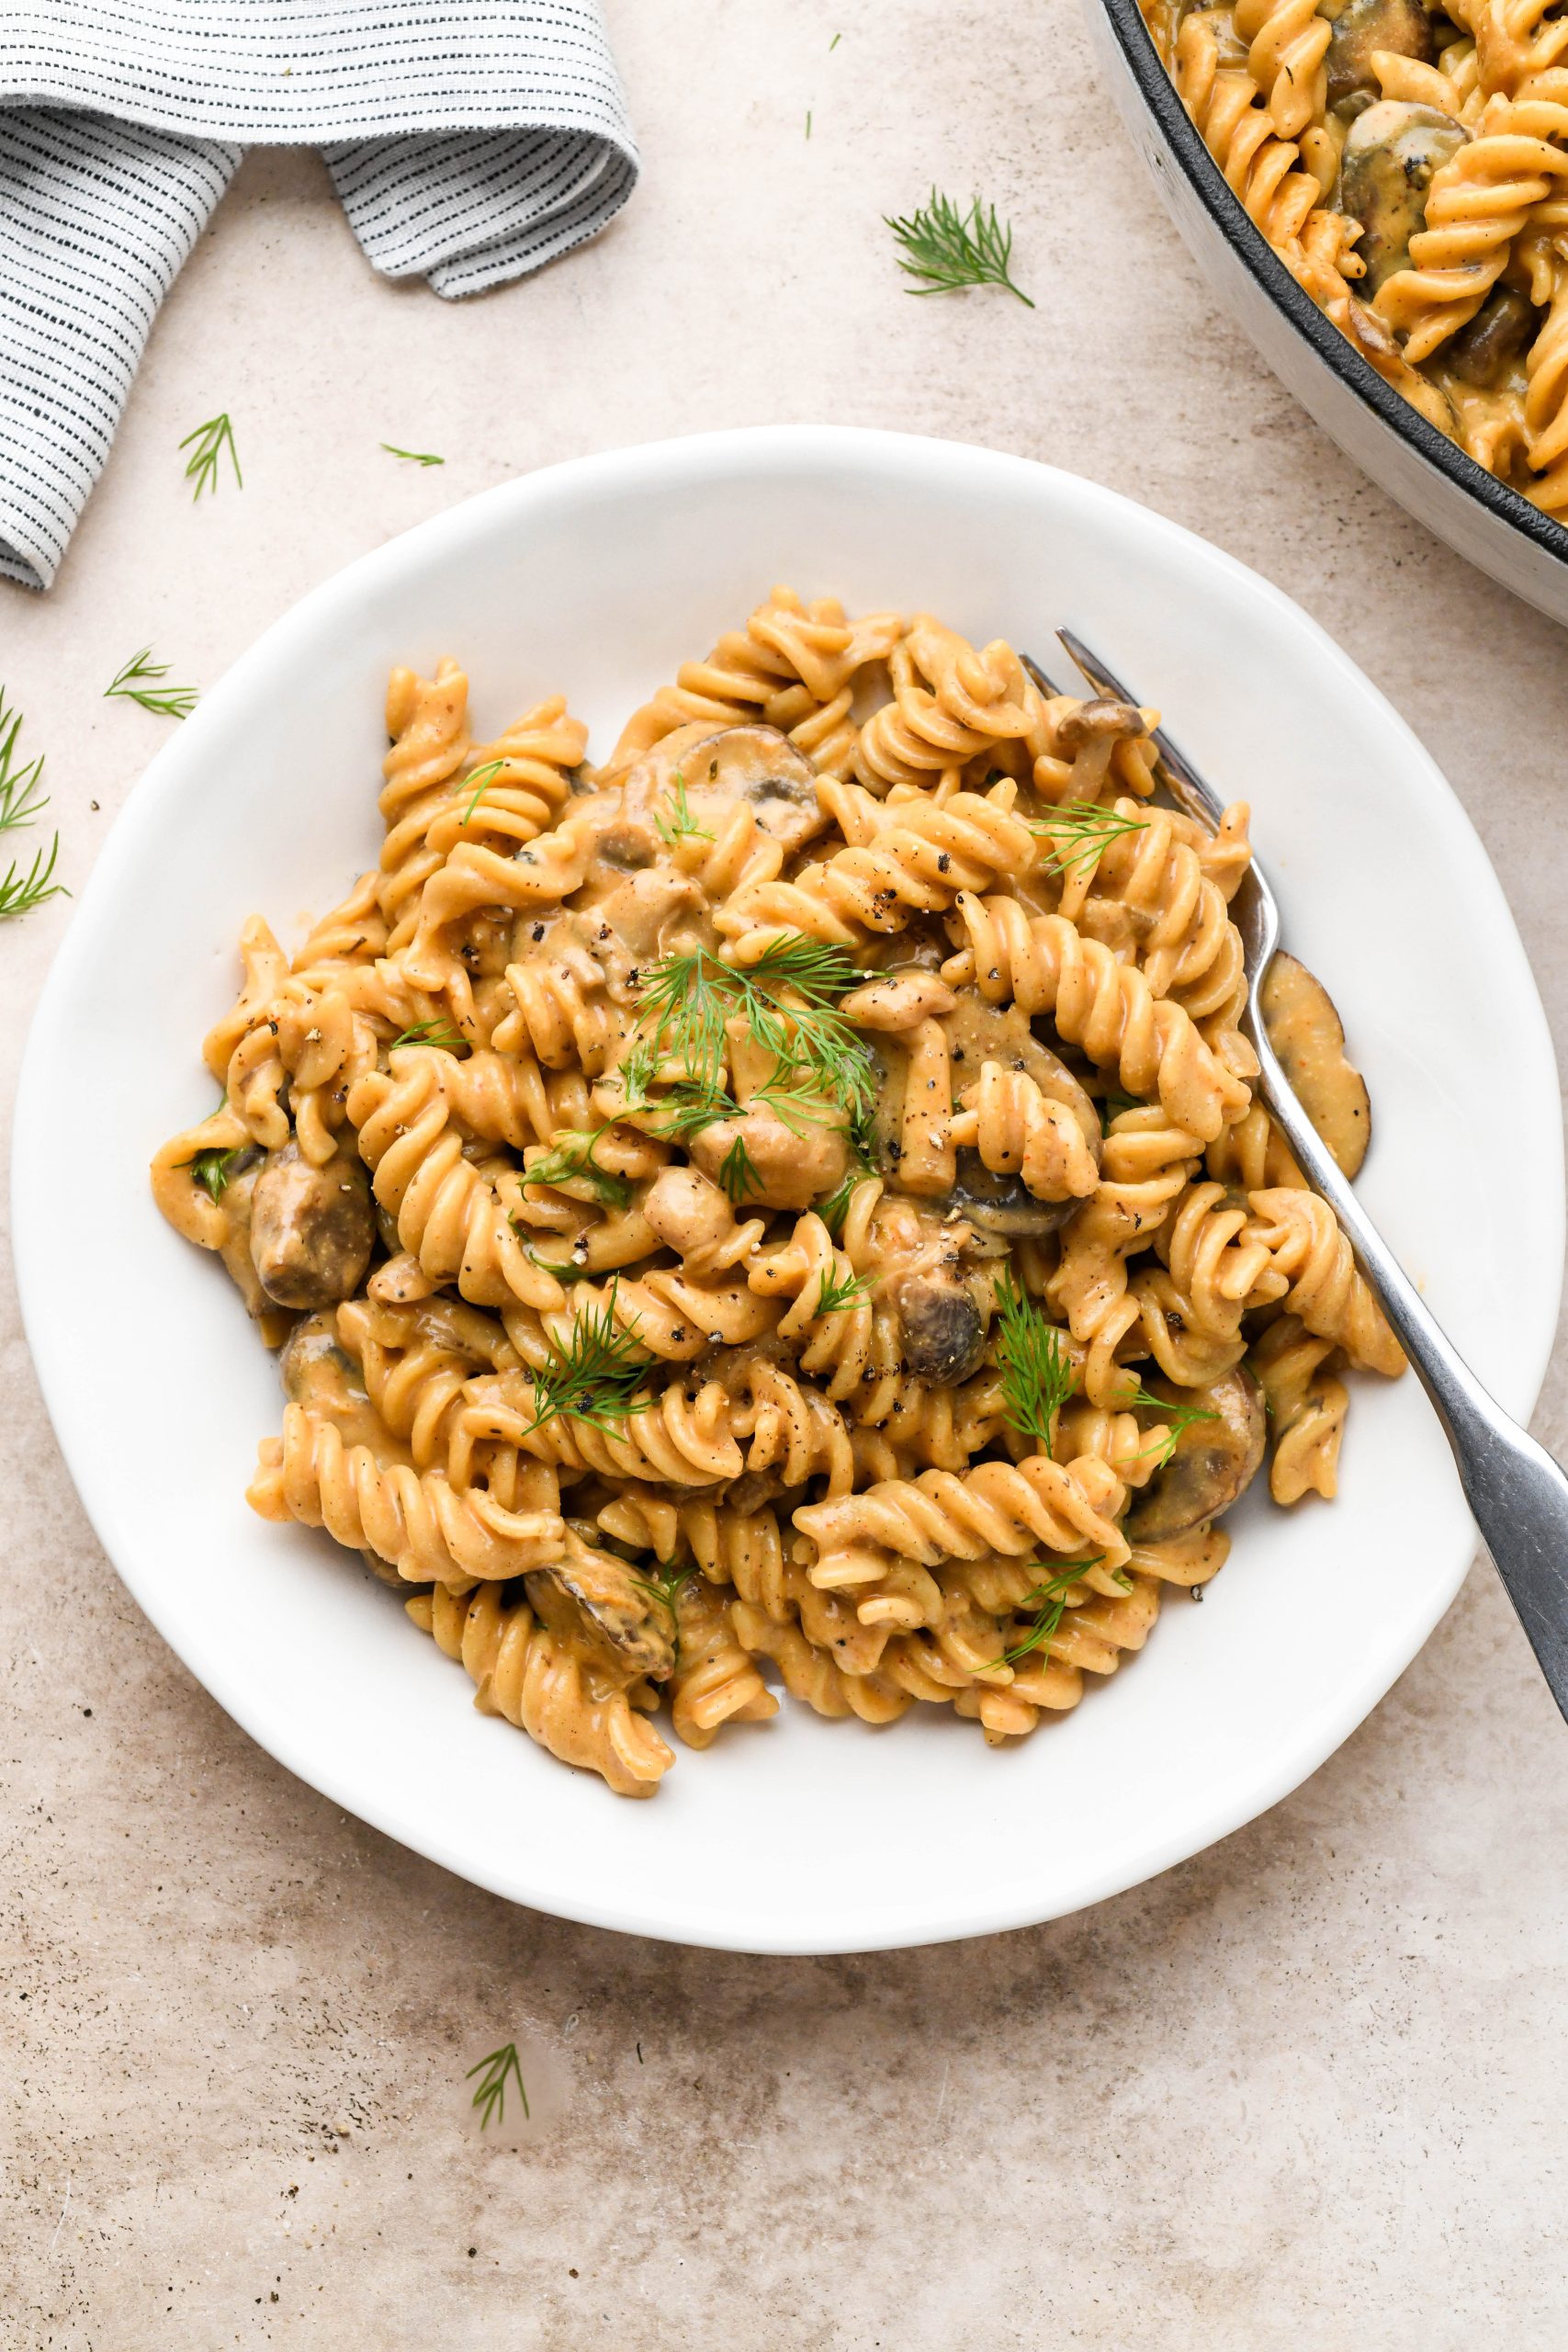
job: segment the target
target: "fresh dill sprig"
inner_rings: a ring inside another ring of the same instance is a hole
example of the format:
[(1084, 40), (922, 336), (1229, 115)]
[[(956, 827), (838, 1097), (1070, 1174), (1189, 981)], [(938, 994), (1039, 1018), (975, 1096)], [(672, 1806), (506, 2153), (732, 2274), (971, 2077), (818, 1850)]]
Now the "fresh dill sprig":
[(683, 775), (678, 770), (674, 775), (671, 816), (668, 820), (662, 815), (656, 817), (656, 830), (668, 847), (673, 848), (682, 839), (699, 839), (713, 842), (716, 836), (697, 822), (690, 809)]
[(0, 921), (22, 915), (57, 895), (71, 895), (64, 885), (51, 880), (59, 851), (59, 836), (56, 832), (47, 854), (39, 849), (27, 874), (23, 876), (18, 863), (14, 860), (0, 881)]
[(171, 665), (152, 663), (150, 646), (144, 647), (126, 662), (105, 693), (104, 698), (118, 696), (130, 700), (155, 714), (181, 718), (187, 717), (197, 702), (197, 690), (186, 686), (164, 687), (138, 683), (164, 679)]
[(1048, 1457), (1052, 1452), (1054, 1418), (1076, 1387), (1077, 1375), (1062, 1332), (1018, 1289), (1010, 1272), (997, 1285), (998, 1315), (996, 1357), (1005, 1418), (1019, 1433), (1033, 1440)]
[(446, 461), (444, 457), (431, 453), (422, 453), (400, 447), (383, 441), (378, 445), (383, 450), (400, 459), (413, 463), (423, 469), (443, 466)]
[(1010, 227), (999, 223), (994, 205), (987, 209), (976, 196), (967, 215), (933, 187), (928, 204), (907, 218), (884, 217), (905, 255), (898, 267), (913, 278), (925, 281), (905, 290), (920, 296), (991, 284), (1005, 288), (1030, 309), (1034, 303), (1013, 281), (1009, 271), (1012, 237)]
[(829, 45), (829, 54), (839, 44), (842, 39), (842, 32), (835, 32)]
[(663, 1606), (672, 1617), (676, 1616), (679, 1594), (694, 1572), (694, 1567), (689, 1565), (683, 1567), (668, 1566), (662, 1576), (650, 1577), (632, 1577), (630, 1580), (636, 1588), (649, 1595)]
[(667, 1566), (661, 1576), (648, 1578), (633, 1576), (631, 1581), (635, 1587), (664, 1608), (671, 1618), (672, 1635), (672, 1666), (678, 1668), (681, 1658), (681, 1632), (679, 1608), (680, 1593), (694, 1573), (694, 1566), (688, 1566), (683, 1567)]
[(466, 829), (471, 821), (491, 777), (507, 766), (506, 759), (498, 757), (482, 764), (462, 779), (464, 785), (476, 786), (461, 818), (461, 825)]
[(1140, 1449), (1140, 1459), (1152, 1452), (1155, 1455), (1155, 1468), (1165, 1468), (1171, 1461), (1178, 1443), (1188, 1429), (1201, 1421), (1220, 1419), (1219, 1414), (1212, 1409), (1168, 1403), (1153, 1396), (1140, 1385), (1128, 1401), (1134, 1406), (1140, 1405), (1171, 1417), (1168, 1426), (1154, 1431), (1154, 1445)]
[[(550, 1261), (540, 1256), (533, 1247), (525, 1244), (525, 1253), (533, 1264), (555, 1277), (557, 1281), (566, 1285), (592, 1278), (595, 1270), (585, 1263)], [(514, 1218), (511, 1220), (513, 1229), (521, 1233), (523, 1229)]]
[(762, 1183), (743, 1137), (738, 1136), (728, 1150), (718, 1170), (717, 1181), (734, 1206), (739, 1206), (750, 1196), (762, 1191)]
[(529, 2104), (515, 2042), (510, 2042), (483, 2058), (467, 2072), (466, 2081), (479, 2074), (482, 2078), (471, 2099), (471, 2106), (481, 2110), (481, 2131), (486, 2130), (491, 2119), (503, 2123), (506, 2088), (509, 2079), (514, 2080), (522, 2102), (525, 2119), (531, 2120)]
[(808, 1093), (829, 1098), (853, 1117), (868, 1110), (874, 1092), (871, 1062), (861, 1038), (838, 1009), (838, 1001), (866, 977), (840, 949), (796, 933), (777, 938), (750, 967), (728, 966), (705, 948), (664, 956), (643, 976), (644, 1017), (652, 1023), (646, 1045), (653, 1064), (671, 1058), (682, 1063), (690, 1085), (717, 1091), (724, 1068), (726, 1023), (737, 1017), (775, 1066), (766, 1088), (791, 1100)]
[[(39, 753), (24, 765), (20, 761), (18, 744), (22, 720), (21, 713), (7, 709), (0, 689), (0, 831), (30, 828), (49, 802), (40, 788), (45, 755)], [(47, 853), (39, 848), (26, 875), (14, 859), (0, 881), (0, 920), (21, 916), (56, 895), (70, 895), (63, 885), (52, 880), (60, 842), (57, 831)]]
[(852, 1168), (834, 1193), (817, 1207), (816, 1213), (821, 1217), (834, 1241), (841, 1241), (844, 1223), (850, 1203), (856, 1186), (866, 1180), (868, 1170), (862, 1165)]
[(820, 1278), (819, 1291), (814, 1315), (818, 1317), (846, 1310), (868, 1295), (868, 1285), (864, 1277), (855, 1274), (841, 1279), (823, 1272)]
[(248, 1148), (243, 1145), (226, 1148), (210, 1148), (198, 1152), (189, 1160), (179, 1165), (192, 1172), (195, 1181), (206, 1190), (214, 1203), (220, 1202), (231, 1179), (231, 1163)]
[(21, 712), (6, 707), (4, 689), (0, 687), (0, 831), (28, 827), (49, 802), (40, 788), (45, 756), (40, 752), (24, 766), (19, 760), (19, 736), (23, 722)]
[(1070, 1564), (1046, 1582), (1025, 1596), (1013, 1614), (1021, 1614), (1024, 1608), (1036, 1607), (1039, 1612), (1025, 1637), (997, 1659), (987, 1662), (987, 1670), (1013, 1665), (1050, 1642), (1057, 1630), (1066, 1605), (1065, 1595), (1067, 1589), (1103, 1559), (1103, 1553)]
[(451, 1023), (434, 1019), (412, 1024), (389, 1042), (388, 1052), (405, 1046), (426, 1046), (455, 1053), (467, 1048), (469, 1042)]
[(227, 448), (237, 486), (243, 486), (231, 423), (228, 413), (222, 413), (197, 426), (178, 444), (181, 450), (192, 449), (185, 471), (185, 479), (195, 481), (194, 499), (197, 501), (206, 490), (215, 493), (220, 457)]
[(1148, 820), (1089, 802), (1065, 802), (1042, 820), (1031, 820), (1030, 830), (1047, 838), (1054, 845), (1043, 863), (1046, 871), (1063, 874), (1088, 859), (1097, 859), (1111, 841), (1135, 831), (1147, 829)]
[(835, 1242), (842, 1240), (844, 1219), (856, 1187), (875, 1175), (870, 1112), (868, 1108), (852, 1113), (847, 1136), (850, 1165), (840, 1185), (817, 1209)]
[(524, 1179), (525, 1189), (539, 1185), (560, 1187), (575, 1182), (585, 1182), (607, 1206), (625, 1208), (631, 1203), (633, 1188), (629, 1180), (602, 1167), (593, 1157), (597, 1144), (610, 1129), (606, 1125), (590, 1132), (571, 1135), (525, 1169)]
[(637, 1342), (636, 1316), (623, 1328), (616, 1325), (615, 1311), (618, 1280), (613, 1280), (604, 1306), (575, 1318), (565, 1347), (552, 1336), (547, 1340), (548, 1361), (544, 1369), (531, 1369), (536, 1413), (528, 1429), (536, 1430), (557, 1417), (566, 1416), (604, 1427), (646, 1408), (651, 1398), (637, 1393), (650, 1367), (650, 1360)]
[(662, 1139), (683, 1142), (720, 1120), (740, 1117), (741, 1106), (722, 1086), (710, 1087), (684, 1079), (674, 1080), (655, 1103), (648, 1097), (647, 1088), (655, 1071), (632, 1056), (620, 1069), (624, 1079), (631, 1067), (633, 1075), (627, 1080), (627, 1104), (629, 1109), (658, 1112), (661, 1122), (653, 1131)]

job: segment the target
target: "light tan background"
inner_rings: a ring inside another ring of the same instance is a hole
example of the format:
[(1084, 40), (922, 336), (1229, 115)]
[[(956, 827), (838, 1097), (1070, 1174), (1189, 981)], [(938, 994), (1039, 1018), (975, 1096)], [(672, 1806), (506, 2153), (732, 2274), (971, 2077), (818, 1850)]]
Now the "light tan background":
[[(506, 1908), (350, 1821), (252, 1747), (162, 1646), (98, 1554), (53, 1449), (7, 1290), (0, 1305), (8, 1569), (3, 1590), (4, 2070), (0, 2341), (85, 2352), (204, 2352), (227, 2345), (404, 2347), (755, 2346), (985, 2352), (1040, 2345), (1256, 2352), (1562, 2343), (1565, 1735), (1488, 1568), (1477, 1569), (1452, 1615), (1374, 1719), (1295, 1798), (1205, 1857), (1079, 1919), (977, 1944), (870, 1959), (769, 1962), (642, 1944)], [(107, 476), (49, 599), (0, 588), (0, 673), (49, 758), (66, 878), (75, 884), (169, 724), (99, 695), (122, 659), (149, 639), (181, 680), (208, 684), (295, 597), (352, 557), (474, 490), (581, 450), (737, 422), (829, 418), (926, 430), (1042, 457), (1099, 479), (1206, 534), (1301, 600), (1392, 696), (1455, 783), (1504, 878), (1560, 1036), (1568, 1036), (1566, 640), (1405, 520), (1326, 444), (1210, 306), (1096, 85), (1070, 0), (614, 0), (609, 14), (647, 160), (643, 185), (610, 233), (535, 282), (462, 308), (371, 277), (310, 157), (252, 158), (161, 318)], [(879, 215), (912, 207), (934, 180), (1010, 214), (1032, 314), (1000, 296), (909, 300)], [(464, 2069), (515, 2032), (553, 2116), (524, 2141), (480, 2143), (464, 2111)], [(0, 933), (6, 1082), (67, 906)], [(246, 481), (194, 511), (180, 483), (179, 437), (221, 407), (235, 415)], [(1469, 1073), (1506, 1185), (1508, 1110)], [(1567, 1436), (1561, 1357), (1536, 1426), (1562, 1452)], [(422, 473), (380, 454), (380, 438), (446, 455)]]

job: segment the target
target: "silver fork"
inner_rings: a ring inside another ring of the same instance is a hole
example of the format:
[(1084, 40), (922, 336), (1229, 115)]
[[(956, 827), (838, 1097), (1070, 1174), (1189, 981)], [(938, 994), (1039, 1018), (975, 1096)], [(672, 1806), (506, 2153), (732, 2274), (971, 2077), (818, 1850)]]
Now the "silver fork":
[[(1260, 1012), (1260, 992), (1281, 934), (1278, 903), (1256, 857), (1230, 904), (1243, 943), (1249, 995), (1243, 1023), (1259, 1058), (1261, 1094), (1310, 1183), (1333, 1208), (1392, 1327), (1428, 1395), (1450, 1442), (1469, 1506), (1561, 1712), (1568, 1719), (1568, 1476), (1543, 1447), (1498, 1406), (1461, 1360), (1311, 1125), (1270, 1045)], [(1161, 729), (1155, 732), (1164, 782), (1179, 808), (1213, 832), (1222, 818), (1222, 803)], [(1067, 652), (1098, 695), (1131, 703), (1138, 699), (1079, 639), (1066, 629), (1057, 633)], [(1043, 693), (1056, 692), (1038, 665), (1025, 656), (1024, 663)]]

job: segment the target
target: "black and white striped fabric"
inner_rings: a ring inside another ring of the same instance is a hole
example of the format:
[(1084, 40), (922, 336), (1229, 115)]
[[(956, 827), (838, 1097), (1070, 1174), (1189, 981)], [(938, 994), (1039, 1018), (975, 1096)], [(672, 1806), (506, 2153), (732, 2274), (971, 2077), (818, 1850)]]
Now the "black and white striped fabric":
[(625, 202), (637, 178), (637, 156), (595, 0), (0, 0), (0, 577), (47, 588), (104, 461), (156, 310), (250, 144), (307, 144), (321, 149), (355, 233), (373, 266), (392, 277), (423, 276), (446, 298), (479, 292), (540, 266), (596, 232)]

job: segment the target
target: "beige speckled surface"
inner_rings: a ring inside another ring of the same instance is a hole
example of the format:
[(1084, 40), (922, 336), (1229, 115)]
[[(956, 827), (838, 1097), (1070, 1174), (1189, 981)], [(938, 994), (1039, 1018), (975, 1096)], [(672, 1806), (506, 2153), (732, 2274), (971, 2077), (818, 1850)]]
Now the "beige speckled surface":
[[(1486, 1568), (1391, 1698), (1305, 1790), (1210, 1854), (1083, 1917), (988, 1942), (881, 1958), (770, 1962), (645, 1945), (506, 1909), (347, 1819), (253, 1748), (165, 1651), (105, 1566), (57, 1460), (17, 1325), (7, 1273), (0, 1326), (7, 1560), (3, 1599), (0, 2341), (20, 2352), (206, 2352), (227, 2345), (567, 2352), (596, 2344), (984, 2352), (1055, 2344), (1180, 2352), (1558, 2346), (1568, 2337), (1562, 2240), (1568, 1810), (1562, 1728)], [(1211, 310), (1089, 72), (1070, 0), (612, 0), (611, 19), (647, 157), (644, 185), (607, 237), (535, 282), (459, 310), (370, 277), (310, 158), (250, 161), (160, 321), (107, 475), (48, 601), (0, 587), (0, 672), (50, 758), (67, 878), (77, 880), (167, 723), (97, 697), (121, 659), (150, 638), (182, 679), (208, 682), (301, 591), (402, 526), (515, 471), (589, 448), (732, 422), (834, 417), (984, 440), (1096, 476), (1210, 536), (1301, 599), (1392, 695), (1453, 779), (1503, 876), (1560, 1036), (1568, 1036), (1568, 669), (1562, 635), (1461, 564), (1348, 468)], [(901, 292), (878, 215), (919, 201), (932, 177), (1010, 212), (1034, 314), (997, 297), (916, 304)], [(481, 2143), (464, 2110), (463, 2070), (514, 2032), (545, 2113), (526, 2136)], [(247, 487), (193, 512), (179, 486), (179, 435), (225, 404), (240, 428)], [(6, 1081), (66, 908), (0, 932)], [(1561, 1359), (1536, 1426), (1561, 1451), (1568, 1435)], [(447, 454), (443, 471), (397, 467), (380, 438)]]

